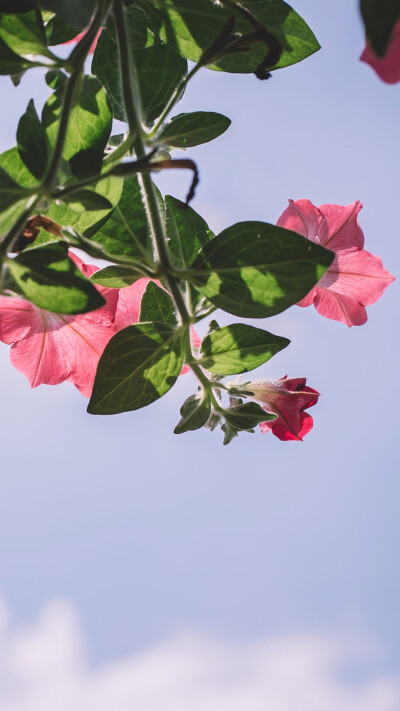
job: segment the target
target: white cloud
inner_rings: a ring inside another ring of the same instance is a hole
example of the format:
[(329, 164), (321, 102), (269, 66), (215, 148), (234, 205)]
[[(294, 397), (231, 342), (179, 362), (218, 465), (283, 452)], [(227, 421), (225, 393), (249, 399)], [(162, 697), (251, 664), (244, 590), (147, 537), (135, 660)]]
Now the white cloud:
[(6, 608), (0, 599), (0, 707), (2, 711), (169, 711), (397, 711), (400, 707), (400, 684), (395, 678), (379, 673), (372, 674), (369, 679), (348, 684), (339, 678), (338, 665), (370, 659), (370, 653), (343, 638), (323, 634), (286, 637), (254, 643), (231, 644), (201, 635), (186, 634), (156, 646), (145, 652), (112, 662), (92, 670), (85, 661), (85, 645), (77, 616), (70, 604), (60, 601), (46, 606), (34, 625), (15, 631), (10, 628)]

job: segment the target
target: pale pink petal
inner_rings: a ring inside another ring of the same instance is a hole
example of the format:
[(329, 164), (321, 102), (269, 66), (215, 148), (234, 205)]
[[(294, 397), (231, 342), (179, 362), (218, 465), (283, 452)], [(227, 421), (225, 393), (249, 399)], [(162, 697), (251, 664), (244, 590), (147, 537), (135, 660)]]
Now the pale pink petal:
[(317, 296), (318, 292), (317, 287), (313, 287), (309, 293), (301, 300), (297, 302), (297, 306), (306, 307), (307, 307), (313, 304)]
[(327, 318), (341, 322), (345, 324), (349, 327), (356, 325), (363, 325), (367, 320), (367, 315), (364, 306), (358, 301), (352, 297), (337, 293), (332, 289), (324, 289), (317, 286), (317, 296), (313, 303), (318, 313)]
[(394, 277), (386, 270), (378, 257), (365, 250), (340, 251), (336, 256), (334, 262), (318, 283), (318, 287), (329, 288), (337, 293), (356, 299), (365, 306), (375, 303), (382, 295), (387, 286), (394, 281)]
[(32, 387), (42, 384), (58, 384), (66, 380), (71, 381), (85, 396), (90, 396), (99, 359), (106, 345), (116, 331), (106, 311), (102, 314), (103, 309), (87, 314), (75, 316), (56, 314), (33, 307), (30, 332), (19, 340), (14, 341), (11, 350), (11, 360), (14, 366), (27, 377)]
[(38, 319), (37, 309), (29, 302), (19, 297), (14, 297), (0, 296), (0, 340), (6, 344), (10, 344), (25, 337), (41, 323)]
[(328, 227), (328, 235), (319, 241), (320, 243), (327, 248), (336, 252), (340, 250), (346, 250), (354, 248), (362, 248), (364, 244), (364, 236), (362, 231), (358, 222), (358, 214), (362, 207), (360, 200), (346, 206), (331, 204), (321, 205), (319, 208), (326, 220)]
[(115, 325), (118, 330), (134, 324), (139, 321), (141, 302), (142, 298), (150, 279), (146, 278), (141, 278), (131, 285), (118, 290), (118, 301), (115, 314)]
[(369, 45), (366, 46), (360, 58), (360, 60), (368, 64), (374, 69), (377, 74), (385, 83), (392, 84), (396, 83), (400, 81), (400, 19), (396, 25), (385, 56), (383, 58), (377, 57)]
[(328, 238), (328, 228), (325, 219), (320, 210), (307, 199), (302, 199), (297, 201), (289, 200), (289, 205), (284, 211), (278, 220), (277, 225), (284, 228), (298, 233), (310, 240), (314, 242), (324, 244), (324, 240)]

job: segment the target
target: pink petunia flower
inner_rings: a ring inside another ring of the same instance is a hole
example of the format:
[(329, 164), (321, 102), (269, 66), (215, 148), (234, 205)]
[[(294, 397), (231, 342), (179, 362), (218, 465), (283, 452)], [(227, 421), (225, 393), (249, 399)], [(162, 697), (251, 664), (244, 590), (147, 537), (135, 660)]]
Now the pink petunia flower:
[(313, 426), (313, 419), (305, 409), (318, 403), (319, 393), (306, 385), (306, 378), (295, 378), (289, 379), (285, 376), (278, 380), (264, 380), (251, 383), (246, 387), (254, 393), (254, 397), (262, 403), (266, 411), (274, 413), (278, 416), (276, 420), (272, 420), (260, 424), (261, 433), (270, 431), (282, 441), (296, 440), (300, 442)]
[(335, 252), (336, 256), (332, 264), (317, 284), (297, 305), (304, 307), (313, 304), (318, 312), (325, 317), (342, 322), (348, 326), (361, 325), (367, 321), (367, 315), (365, 307), (377, 301), (394, 278), (384, 267), (380, 259), (363, 249), (364, 236), (358, 222), (358, 214), (362, 206), (359, 201), (346, 206), (334, 205), (322, 205), (318, 208), (307, 199), (297, 201), (289, 200), (289, 206), (282, 214), (277, 223), (281, 227), (295, 231), (312, 241), (321, 245)]
[[(105, 306), (89, 313), (74, 315), (66, 315), (55, 313), (39, 308), (22, 297), (16, 296), (0, 296), (0, 340), (7, 344), (11, 344), (11, 363), (27, 377), (32, 387), (36, 387), (41, 384), (58, 384), (65, 381), (71, 381), (85, 397), (90, 397), (99, 359), (105, 347), (114, 334), (121, 329), (138, 321), (142, 296), (149, 280), (144, 278), (123, 289), (112, 289), (101, 287), (96, 287), (106, 300)], [(85, 276), (89, 277), (98, 268), (93, 265), (86, 265), (75, 255), (70, 252), (70, 256)]]
[(385, 83), (392, 84), (396, 83), (400, 81), (400, 18), (396, 24), (393, 31), (386, 53), (384, 57), (378, 57), (373, 51), (367, 42), (366, 46), (359, 59), (368, 64), (374, 69), (377, 74)]

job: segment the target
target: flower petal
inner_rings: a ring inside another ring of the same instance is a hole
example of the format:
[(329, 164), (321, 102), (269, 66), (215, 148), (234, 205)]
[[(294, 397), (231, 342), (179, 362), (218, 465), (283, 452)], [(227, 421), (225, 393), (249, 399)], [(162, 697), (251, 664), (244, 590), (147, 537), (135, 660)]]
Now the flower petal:
[(392, 84), (396, 83), (400, 81), (400, 19), (396, 25), (394, 30), (385, 56), (381, 58), (376, 56), (371, 47), (367, 44), (360, 58), (361, 61), (367, 63), (374, 69), (377, 74), (385, 83)]
[(298, 233), (302, 235), (313, 242), (324, 244), (324, 240), (328, 238), (328, 227), (325, 218), (319, 209), (315, 206), (307, 199), (302, 199), (297, 201), (289, 200), (289, 205), (285, 210), (277, 221), (277, 225)]
[(328, 234), (321, 242), (325, 247), (334, 251), (345, 250), (356, 248), (362, 248), (364, 245), (364, 236), (358, 221), (358, 214), (362, 207), (360, 200), (346, 206), (331, 204), (321, 205), (319, 209), (325, 218), (328, 226)]

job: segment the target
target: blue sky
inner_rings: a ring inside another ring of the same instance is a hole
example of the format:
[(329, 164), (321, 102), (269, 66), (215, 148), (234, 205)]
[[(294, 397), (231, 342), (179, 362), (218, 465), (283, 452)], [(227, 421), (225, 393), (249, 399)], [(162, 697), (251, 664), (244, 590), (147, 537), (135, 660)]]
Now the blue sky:
[[(369, 310), (367, 325), (350, 329), (318, 316), (314, 309), (294, 308), (259, 325), (292, 339), (292, 344), (259, 372), (268, 377), (303, 376), (323, 394), (313, 412), (315, 427), (302, 443), (282, 443), (271, 435), (242, 435), (228, 447), (222, 447), (220, 433), (204, 431), (178, 436), (172, 434), (183, 399), (193, 391), (194, 382), (186, 375), (164, 399), (142, 411), (108, 418), (87, 416), (85, 399), (70, 385), (33, 389), (10, 364), (7, 345), (0, 348), (2, 459), (0, 509), (0, 589), (13, 615), (9, 635), (26, 634), (35, 623), (45, 640), (48, 627), (41, 617), (59, 599), (67, 600), (57, 620), (79, 619), (79, 639), (85, 639), (88, 668), (97, 669), (152, 652), (183, 635), (206, 635), (205, 649), (214, 649), (226, 660), (237, 648), (244, 657), (277, 640), (271, 660), (283, 639), (300, 661), (302, 645), (314, 661), (308, 684), (315, 691), (326, 675), (309, 637), (315, 634), (329, 658), (332, 640), (340, 640), (332, 654), (346, 693), (360, 696), (335, 696), (338, 676), (332, 675), (332, 689), (319, 697), (319, 711), (336, 708), (369, 711), (396, 711), (400, 696), (376, 698), (364, 688), (381, 676), (395, 680), (400, 668), (399, 478), (398, 419), (399, 386), (398, 281)], [(300, 0), (294, 5), (316, 33), (323, 50), (299, 65), (276, 73), (270, 81), (206, 71), (195, 79), (177, 110), (217, 110), (232, 118), (231, 129), (215, 143), (187, 152), (198, 161), (201, 177), (194, 205), (216, 231), (239, 220), (256, 219), (275, 222), (290, 199), (309, 198), (314, 204), (364, 202), (360, 217), (368, 250), (379, 255), (390, 272), (399, 277), (399, 157), (398, 124), (400, 87), (383, 85), (369, 67), (357, 61), (365, 41), (355, 2), (320, 3), (315, 0)], [(25, 78), (17, 90), (0, 79), (3, 105), (1, 148), (13, 146), (16, 120), (33, 94), (40, 108), (47, 92), (39, 76), (34, 80)], [(285, 700), (285, 683), (276, 697), (255, 683), (253, 701), (274, 703), (274, 711), (298, 710)], [(163, 190), (184, 197), (189, 176), (167, 173), (158, 180)], [(7, 710), (34, 708), (28, 695)], [(360, 659), (357, 649), (373, 645), (372, 659)], [(199, 645), (190, 642), (195, 661)], [(183, 663), (178, 654), (177, 675)], [(86, 706), (76, 701), (77, 711)]]

